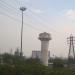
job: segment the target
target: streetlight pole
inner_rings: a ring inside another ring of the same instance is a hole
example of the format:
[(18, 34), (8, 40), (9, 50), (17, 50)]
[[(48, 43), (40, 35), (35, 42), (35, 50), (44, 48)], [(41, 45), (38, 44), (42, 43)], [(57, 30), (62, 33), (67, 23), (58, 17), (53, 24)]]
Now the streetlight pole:
[(23, 12), (27, 9), (24, 7), (20, 7), (20, 9), (22, 12), (22, 21), (21, 32), (21, 49), (20, 56), (23, 56), (22, 49), (22, 45), (23, 33)]

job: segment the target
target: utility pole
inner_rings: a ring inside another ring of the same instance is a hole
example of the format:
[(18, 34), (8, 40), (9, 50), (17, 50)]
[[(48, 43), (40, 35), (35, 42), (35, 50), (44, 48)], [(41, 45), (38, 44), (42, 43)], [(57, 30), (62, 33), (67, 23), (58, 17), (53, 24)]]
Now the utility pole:
[(23, 12), (27, 9), (24, 7), (20, 7), (20, 9), (22, 12), (22, 21), (21, 32), (21, 49), (20, 56), (23, 56), (22, 49), (22, 45), (23, 33)]
[(70, 37), (67, 38), (68, 44), (69, 44), (69, 48), (68, 59), (69, 63), (71, 60), (71, 62), (75, 60), (75, 56), (74, 47), (75, 42), (74, 44), (75, 38), (75, 36), (74, 38), (72, 34), (71, 33)]

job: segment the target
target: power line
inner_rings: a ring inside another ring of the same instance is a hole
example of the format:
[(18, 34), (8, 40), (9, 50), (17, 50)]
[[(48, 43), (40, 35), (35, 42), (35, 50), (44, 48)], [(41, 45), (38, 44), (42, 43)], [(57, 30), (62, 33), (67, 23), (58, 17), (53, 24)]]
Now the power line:
[[(32, 15), (36, 16), (39, 20), (40, 22), (38, 23), (42, 24), (42, 27), (48, 30), (50, 30), (50, 29), (55, 32), (58, 33), (60, 32), (58, 32), (52, 28), (51, 27), (47, 27), (47, 23), (46, 25), (45, 21), (42, 20), (40, 16), (39, 16), (34, 13), (29, 9), (29, 10), (32, 14)], [(1, 2), (3, 2), (7, 5), (8, 5), (8, 6), (7, 8), (9, 9), (8, 7), (11, 7), (11, 8), (15, 9), (17, 8), (12, 7), (10, 6), (12, 5), (9, 6), (9, 4), (3, 1)]]
[(30, 11), (32, 15), (36, 16), (37, 18), (40, 22), (40, 24), (43, 24), (45, 28), (50, 29), (55, 32), (60, 33), (54, 29), (53, 28), (48, 26), (50, 24), (45, 23), (45, 21), (43, 17), (41, 20), (41, 16), (38, 15), (31, 10), (29, 8), (29, 12)]
[[(8, 7), (8, 10), (9, 8), (8, 6), (10, 5), (7, 6), (3, 5), (1, 5), (5, 7), (2, 9), (6, 8), (5, 11)], [(4, 2), (4, 4), (5, 4), (5, 3)], [(6, 5), (7, 5), (7, 4), (6, 3)], [(8, 12), (9, 12), (10, 11), (8, 11)]]
[[(16, 10), (18, 9), (9, 4), (4, 1), (0, 1), (0, 5), (4, 6), (7, 10), (7, 8), (13, 10), (14, 13), (15, 11), (18, 15), (19, 14), (21, 13), (17, 12), (19, 10)], [(11, 11), (10, 10), (10, 12), (11, 12)]]
[[(19, 23), (20, 23), (22, 22), (18, 19), (8, 15), (10, 13), (7, 14), (3, 12), (0, 11), (0, 12), (4, 17), (4, 15), (15, 21)], [(42, 31), (44, 30), (37, 28), (33, 26), (29, 23), (24, 22), (24, 25), (33, 29), (33, 30)]]
[[(8, 15), (9, 14), (3, 13), (5, 12), (0, 12), (4, 17), (4, 15), (15, 21), (19, 23), (22, 22), (20, 20)], [(36, 30), (39, 31), (43, 31), (39, 29), (34, 27), (30, 24), (24, 22), (24, 25), (31, 28), (36, 31)]]
[(9, 4), (6, 2), (2, 0), (0, 0), (0, 2), (1, 2), (9, 6), (9, 7), (13, 7), (11, 8), (16, 9), (15, 7), (10, 4)]
[(20, 6), (20, 4), (19, 0), (14, 0), (16, 4)]
[[(42, 20), (41, 17), (32, 12), (33, 11), (29, 9), (30, 12), (38, 18), (41, 20), (39, 21), (43, 21), (44, 22), (41, 22), (39, 23), (45, 26), (42, 26), (48, 30), (49, 29), (50, 29), (55, 32), (57, 32), (57, 31), (53, 29), (50, 27), (50, 28), (46, 26), (49, 25), (45, 23), (45, 19), (44, 21)], [(15, 0), (16, 3), (19, 3), (18, 5), (20, 5), (20, 3), (18, 0)]]
[[(43, 18), (41, 19), (41, 16), (38, 15), (31, 10), (33, 8), (31, 8), (29, 10), (32, 13), (32, 15), (36, 16), (39, 19), (40, 22), (39, 23), (42, 24), (42, 27), (44, 27), (45, 29), (47, 29), (47, 30), (49, 29), (50, 30), (51, 29), (53, 31), (57, 33), (60, 33), (61, 34), (59, 31), (56, 31), (56, 29), (53, 28), (51, 25), (50, 27), (48, 26), (49, 24), (45, 23), (45, 19)], [(15, 1), (19, 3), (18, 5), (20, 5), (20, 1), (18, 0)], [(63, 34), (63, 33), (62, 34)]]
[[(55, 32), (60, 33), (56, 31), (55, 30), (50, 28), (46, 26), (48, 24), (45, 24), (45, 23), (40, 20), (38, 20), (42, 22), (39, 22), (39, 25), (47, 30), (51, 31), (50, 30), (50, 29)], [(25, 16), (28, 16), (26, 13)], [(31, 23), (33, 23), (32, 20)], [(34, 13), (33, 15), (35, 16)], [(30, 20), (30, 17), (29, 18)]]

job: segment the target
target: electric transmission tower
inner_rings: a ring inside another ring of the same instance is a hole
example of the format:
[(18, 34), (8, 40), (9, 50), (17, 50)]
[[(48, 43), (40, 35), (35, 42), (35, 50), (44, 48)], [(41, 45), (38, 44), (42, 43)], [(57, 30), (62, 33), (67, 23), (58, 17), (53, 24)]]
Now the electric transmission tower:
[(69, 63), (73, 63), (75, 59), (74, 46), (75, 42), (74, 44), (75, 38), (75, 36), (74, 38), (72, 34), (71, 33), (70, 37), (67, 38), (67, 39), (69, 45), (69, 49), (68, 58)]

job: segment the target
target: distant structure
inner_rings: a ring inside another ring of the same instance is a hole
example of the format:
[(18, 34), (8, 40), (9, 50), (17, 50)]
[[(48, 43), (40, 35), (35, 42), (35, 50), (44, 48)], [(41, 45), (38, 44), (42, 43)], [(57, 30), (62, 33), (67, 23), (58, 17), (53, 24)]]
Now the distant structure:
[(51, 37), (49, 33), (43, 32), (45, 33), (40, 33), (39, 35), (39, 39), (41, 42), (41, 60), (43, 64), (43, 65), (48, 66), (48, 50), (49, 40), (51, 40)]
[[(41, 51), (32, 51), (32, 57), (33, 59), (38, 58), (36, 59), (41, 59)], [(50, 51), (48, 51), (48, 60), (50, 57)]]
[(19, 56), (20, 56), (20, 52), (18, 48), (17, 48), (15, 52), (14, 51), (14, 55)]
[(68, 59), (70, 63), (73, 63), (73, 60), (75, 60), (75, 56), (74, 47), (75, 36), (74, 38), (72, 34), (71, 33), (70, 37), (67, 38), (69, 46), (69, 48)]

